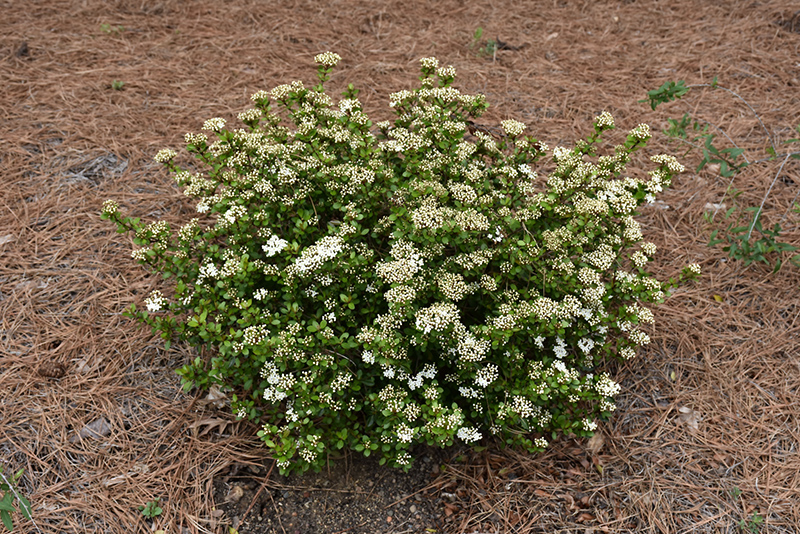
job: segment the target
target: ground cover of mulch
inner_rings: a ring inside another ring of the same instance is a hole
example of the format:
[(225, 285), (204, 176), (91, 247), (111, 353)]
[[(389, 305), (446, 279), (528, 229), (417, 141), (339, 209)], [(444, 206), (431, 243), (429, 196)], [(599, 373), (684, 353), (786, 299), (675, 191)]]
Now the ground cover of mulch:
[[(770, 140), (749, 109), (726, 92), (701, 89), (654, 112), (639, 99), (669, 79), (708, 84), (715, 78), (751, 102), (776, 145), (794, 136), (800, 117), (800, 17), (796, 3), (785, 1), (504, 1), (226, 1), (47, 0), (3, 3), (0, 31), (0, 459), (6, 473), (25, 468), (18, 487), (33, 503), (33, 522), (15, 515), (16, 532), (31, 533), (231, 532), (430, 532), (454, 533), (525, 532), (800, 532), (800, 373), (798, 268), (787, 263), (777, 274), (764, 264), (745, 265), (706, 245), (712, 228), (703, 214), (722, 200), (728, 184), (713, 168), (693, 172), (700, 158), (660, 134), (668, 119), (687, 112), (717, 124), (755, 160), (762, 159)], [(179, 148), (184, 133), (198, 131), (206, 118), (221, 116), (233, 123), (253, 92), (297, 79), (314, 83), (313, 55), (330, 49), (344, 57), (328, 85), (337, 92), (353, 81), (373, 120), (389, 119), (388, 94), (415, 85), (420, 57), (435, 56), (458, 69), (458, 89), (484, 93), (492, 106), (480, 124), (495, 128), (503, 118), (516, 118), (551, 147), (585, 137), (597, 112), (609, 110), (622, 134), (642, 121), (653, 125), (654, 136), (647, 154), (678, 153), (689, 170), (639, 217), (646, 238), (660, 247), (652, 269), (664, 280), (692, 261), (702, 264), (703, 278), (675, 293), (657, 309), (653, 341), (636, 359), (613, 370), (623, 387), (618, 411), (591, 441), (564, 438), (535, 458), (492, 446), (481, 452), (421, 449), (410, 474), (379, 467), (375, 461), (351, 455), (308, 477), (279, 477), (254, 434), (256, 427), (234, 420), (223, 395), (182, 391), (174, 369), (198, 354), (181, 345), (168, 350), (120, 313), (159, 285), (130, 260), (131, 242), (98, 217), (104, 199), (117, 199), (125, 213), (148, 220), (188, 221), (194, 209), (152, 158), (161, 147)], [(800, 187), (800, 165), (793, 160), (756, 163), (735, 179), (739, 206), (757, 206), (772, 185), (764, 210), (765, 227), (780, 221), (783, 241), (800, 246), (797, 215), (789, 211)], [(151, 521), (136, 508), (159, 497), (163, 512)], [(472, 38), (478, 26), (485, 30), (481, 43)], [(487, 38), (503, 45), (487, 49)]]

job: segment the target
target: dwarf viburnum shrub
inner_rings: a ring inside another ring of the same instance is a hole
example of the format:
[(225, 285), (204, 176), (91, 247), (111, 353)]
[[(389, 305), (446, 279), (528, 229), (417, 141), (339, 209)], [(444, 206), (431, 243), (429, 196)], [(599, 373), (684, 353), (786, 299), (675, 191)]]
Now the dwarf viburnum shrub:
[[(107, 201), (102, 215), (135, 234), (135, 260), (176, 280), (167, 294), (156, 290), (145, 301), (147, 309), (129, 312), (165, 337), (215, 349), (208, 365), (201, 358), (179, 370), (186, 387), (219, 384), (234, 392), (233, 411), (264, 424), (259, 434), (284, 472), (322, 467), (331, 451), (347, 447), (407, 468), (414, 444), (449, 446), (457, 440), (473, 444), (488, 434), (531, 451), (540, 451), (560, 433), (588, 436), (615, 408), (613, 398), (620, 388), (600, 367), (607, 358), (629, 359), (650, 339), (641, 326), (653, 322), (653, 312), (643, 304), (660, 302), (667, 287), (644, 270), (657, 248), (643, 240), (635, 210), (658, 194), (683, 167), (672, 156), (654, 156), (649, 180), (620, 177), (633, 152), (646, 144), (650, 129), (640, 124), (610, 156), (596, 154), (600, 134), (615, 127), (608, 112), (596, 118), (593, 134), (573, 148), (556, 147), (551, 153), (556, 168), (544, 179), (530, 167), (550, 152), (545, 144), (524, 134), (525, 124), (512, 120), (502, 121), (503, 135), (491, 136), (470, 122), (488, 107), (483, 96), (465, 95), (453, 88), (454, 67), (439, 68), (436, 58), (423, 58), (420, 88), (394, 93), (389, 100), (397, 118), (372, 126), (351, 84), (336, 105), (322, 87), (340, 56), (327, 52), (317, 56), (319, 83), (310, 89), (298, 81), (252, 95), (255, 107), (238, 115), (247, 128), (228, 130), (220, 117), (206, 121), (203, 128), (213, 134), (186, 134), (187, 149), (208, 167), (205, 177), (177, 167), (174, 150), (161, 150), (155, 159), (165, 164), (201, 213), (174, 233), (165, 221), (147, 224), (121, 215), (115, 202)], [(700, 271), (694, 264), (673, 284)]]

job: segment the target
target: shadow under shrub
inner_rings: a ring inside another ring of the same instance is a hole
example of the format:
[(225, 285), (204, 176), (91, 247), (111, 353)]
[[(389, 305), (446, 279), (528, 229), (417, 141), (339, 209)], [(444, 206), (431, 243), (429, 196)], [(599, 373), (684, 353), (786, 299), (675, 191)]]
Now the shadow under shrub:
[[(490, 434), (505, 443), (538, 452), (560, 433), (588, 436), (615, 408), (613, 397), (620, 389), (601, 368), (607, 358), (629, 359), (650, 339), (640, 326), (653, 322), (653, 313), (641, 304), (661, 302), (667, 287), (644, 270), (657, 248), (644, 242), (635, 215), (638, 206), (651, 201), (682, 167), (672, 156), (655, 156), (649, 181), (621, 177), (632, 153), (646, 144), (650, 129), (640, 124), (612, 154), (598, 155), (596, 147), (603, 132), (615, 126), (608, 112), (597, 117), (592, 135), (574, 147), (551, 150), (557, 168), (544, 180), (530, 167), (551, 152), (545, 144), (524, 134), (525, 124), (503, 120), (504, 135), (495, 138), (472, 125), (487, 106), (483, 96), (464, 95), (452, 87), (456, 70), (422, 58), (420, 87), (391, 95), (395, 121), (373, 124), (363, 112), (352, 84), (336, 106), (323, 88), (339, 56), (327, 53), (317, 56), (319, 82), (313, 89), (296, 82), (252, 95), (256, 107), (238, 115), (247, 128), (228, 130), (223, 119), (209, 119), (203, 126), (214, 134), (186, 134), (187, 149), (208, 167), (207, 175), (192, 174), (173, 163), (176, 152), (166, 149), (157, 154), (189, 196), (198, 198), (197, 211), (212, 217), (206, 228), (195, 218), (175, 232), (163, 221), (147, 224), (121, 214), (115, 201), (106, 201), (102, 215), (136, 236), (135, 260), (175, 281), (169, 288), (149, 295), (145, 311), (132, 306), (129, 314), (161, 333), (168, 345), (174, 340), (215, 348), (208, 367), (200, 358), (179, 370), (186, 388), (218, 384), (232, 391), (235, 413), (264, 424), (259, 434), (284, 472), (321, 468), (331, 451), (347, 447), (407, 469), (412, 459), (408, 451), (416, 442), (445, 447), (459, 439), (471, 444)], [(699, 266), (691, 265), (680, 278), (699, 275)]]

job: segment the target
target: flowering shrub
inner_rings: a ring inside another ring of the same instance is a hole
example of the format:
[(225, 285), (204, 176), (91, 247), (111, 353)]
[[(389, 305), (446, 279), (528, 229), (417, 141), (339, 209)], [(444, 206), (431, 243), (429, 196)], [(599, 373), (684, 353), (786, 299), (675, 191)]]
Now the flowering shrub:
[[(630, 359), (649, 339), (641, 325), (653, 323), (653, 313), (642, 304), (662, 301), (666, 287), (644, 270), (657, 248), (643, 242), (635, 210), (667, 186), (682, 166), (671, 156), (654, 156), (649, 181), (620, 177), (633, 152), (646, 144), (650, 129), (640, 124), (611, 155), (596, 155), (600, 135), (615, 126), (608, 112), (596, 118), (593, 134), (573, 148), (556, 147), (551, 154), (556, 167), (544, 180), (530, 166), (550, 152), (545, 144), (524, 134), (525, 125), (512, 119), (501, 123), (505, 134), (494, 138), (470, 122), (488, 107), (483, 96), (464, 95), (452, 87), (456, 70), (423, 58), (420, 88), (390, 95), (396, 119), (372, 125), (350, 85), (336, 106), (323, 87), (340, 56), (327, 52), (317, 56), (319, 83), (311, 89), (298, 82), (253, 94), (255, 107), (238, 115), (247, 129), (227, 130), (223, 118), (208, 119), (202, 128), (214, 134), (186, 134), (187, 149), (208, 167), (207, 177), (177, 167), (174, 150), (161, 150), (155, 160), (164, 163), (210, 224), (193, 219), (174, 233), (165, 221), (147, 224), (121, 215), (116, 202), (106, 201), (102, 215), (134, 235), (136, 261), (175, 280), (168, 296), (157, 290), (146, 299), (146, 311), (132, 306), (130, 313), (169, 342), (174, 339), (216, 349), (208, 366), (200, 358), (179, 370), (186, 387), (220, 384), (232, 390), (235, 413), (264, 424), (259, 434), (284, 472), (321, 468), (330, 452), (347, 447), (407, 468), (413, 444), (452, 445), (456, 439), (473, 444), (488, 434), (531, 451), (540, 451), (561, 432), (586, 437), (615, 409), (613, 398), (620, 388), (600, 367), (609, 358)], [(700, 272), (695, 264), (684, 270), (683, 278)]]

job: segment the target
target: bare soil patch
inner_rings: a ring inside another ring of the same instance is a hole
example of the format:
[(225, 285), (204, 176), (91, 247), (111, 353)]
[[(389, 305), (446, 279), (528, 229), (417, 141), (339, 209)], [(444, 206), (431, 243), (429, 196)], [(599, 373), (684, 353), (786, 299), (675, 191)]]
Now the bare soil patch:
[[(333, 89), (356, 83), (368, 113), (376, 120), (389, 119), (388, 94), (413, 85), (420, 57), (435, 56), (458, 69), (457, 85), (463, 92), (483, 92), (493, 107), (481, 120), (487, 127), (515, 117), (551, 147), (583, 137), (597, 112), (610, 110), (622, 132), (646, 121), (657, 132), (686, 111), (713, 122), (760, 160), (768, 141), (748, 108), (723, 93), (705, 90), (653, 112), (640, 98), (669, 79), (708, 84), (714, 77), (749, 100), (778, 143), (795, 136), (800, 117), (800, 36), (796, 2), (777, 1), (632, 0), (517, 2), (299, 0), (266, 4), (249, 0), (223, 2), (50, 0), (4, 3), (0, 29), (0, 181), (0, 460), (9, 472), (25, 468), (19, 489), (33, 501), (34, 523), (15, 516), (19, 532), (226, 532), (237, 521), (238, 532), (439, 532), (456, 533), (521, 532), (736, 532), (751, 525), (762, 532), (795, 533), (800, 525), (800, 375), (798, 269), (788, 264), (776, 274), (760, 263), (747, 267), (706, 244), (712, 227), (702, 217), (706, 204), (720, 202), (729, 183), (708, 170), (684, 173), (640, 218), (645, 236), (660, 247), (654, 267), (663, 280), (691, 261), (702, 264), (704, 277), (658, 306), (652, 345), (614, 373), (623, 386), (618, 411), (593, 442), (563, 439), (541, 456), (529, 457), (491, 445), (481, 453), (424, 450), (410, 475), (386, 469), (355, 455), (307, 478), (279, 478), (250, 426), (235, 422), (224, 400), (182, 391), (173, 369), (199, 354), (181, 345), (170, 350), (120, 314), (132, 302), (138, 302), (157, 285), (130, 259), (131, 243), (98, 217), (104, 199), (115, 198), (126, 212), (150, 220), (187, 221), (194, 208), (151, 158), (162, 147), (180, 148), (184, 132), (198, 131), (204, 120), (219, 115), (233, 122), (254, 92), (296, 79), (314, 81), (313, 55), (331, 49), (344, 58), (330, 82)], [(800, 164), (789, 161), (765, 204), (765, 227), (781, 220), (784, 241), (800, 246), (798, 217), (789, 211), (800, 186)], [(762, 162), (736, 178), (740, 205), (757, 206), (775, 177), (780, 162)], [(489, 38), (508, 43), (489, 56), (471, 44), (477, 26)], [(150, 522), (136, 508), (160, 497), (164, 513)], [(650, 151), (683, 154), (680, 148), (655, 132)], [(690, 170), (700, 161), (694, 152), (681, 158)]]

